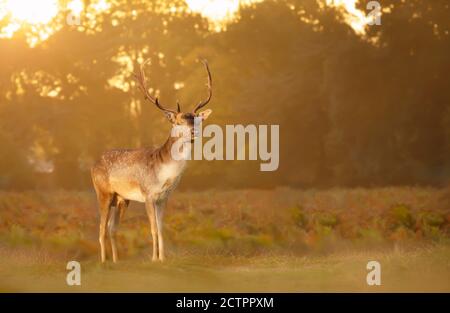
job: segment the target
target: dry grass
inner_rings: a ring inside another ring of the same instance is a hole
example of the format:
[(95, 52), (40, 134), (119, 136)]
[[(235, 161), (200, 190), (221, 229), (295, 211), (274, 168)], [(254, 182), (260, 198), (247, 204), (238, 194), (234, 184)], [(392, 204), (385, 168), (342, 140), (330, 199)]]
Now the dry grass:
[[(150, 244), (149, 227), (143, 206), (133, 204), (125, 214), (119, 233), (120, 264), (103, 267), (98, 264), (97, 229), (97, 212), (94, 195), (90, 193), (58, 192), (0, 193), (0, 291), (78, 290), (65, 286), (65, 263), (70, 260), (77, 260), (82, 263), (84, 274), (82, 290), (193, 291), (245, 291), (262, 291), (397, 290), (406, 291), (429, 290), (450, 291), (449, 244), (450, 215), (448, 190), (406, 188), (313, 190), (305, 191), (288, 189), (190, 192), (176, 192), (167, 207), (165, 230), (169, 262), (165, 264), (153, 264), (149, 262)], [(366, 263), (372, 259), (380, 260), (383, 268), (383, 287), (369, 288), (365, 283)]]
[[(348, 251), (324, 256), (297, 257), (293, 256), (257, 256), (244, 258), (236, 257), (173, 257), (163, 264), (150, 262), (146, 257), (103, 266), (93, 260), (81, 261), (81, 286), (66, 286), (66, 259), (53, 258), (34, 250), (19, 253), (9, 250), (2, 249), (0, 256), (2, 260), (0, 264), (0, 292), (22, 291), (43, 292), (90, 292), (94, 291), (111, 292), (221, 292), (225, 291), (244, 292), (295, 292), (354, 291), (375, 292), (387, 291), (404, 292), (431, 291), (450, 292), (450, 249), (448, 245), (437, 245), (406, 250), (352, 252)], [(367, 286), (366, 281), (366, 263), (375, 259), (381, 263), (381, 286)]]

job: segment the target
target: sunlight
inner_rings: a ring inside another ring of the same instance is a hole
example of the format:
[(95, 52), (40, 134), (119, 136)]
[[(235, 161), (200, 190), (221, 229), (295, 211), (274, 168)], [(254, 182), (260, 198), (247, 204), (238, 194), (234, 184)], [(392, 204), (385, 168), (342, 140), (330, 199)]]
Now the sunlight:
[[(74, 14), (79, 15), (85, 10), (89, 21), (95, 20), (96, 13), (108, 11), (113, 7), (113, 1), (107, 0), (97, 0), (90, 2), (87, 8), (83, 0), (0, 0), (0, 21), (7, 19), (0, 31), (0, 38), (12, 38), (18, 31), (26, 29), (25, 36), (28, 44), (32, 47), (47, 39), (53, 34), (63, 27), (57, 16), (66, 9)], [(226, 30), (228, 24), (238, 21), (240, 9), (265, 1), (263, 0), (184, 0), (187, 6), (189, 12), (199, 14), (208, 20), (210, 26), (210, 30), (218, 32)], [(367, 25), (371, 19), (365, 11), (357, 8), (358, 0), (318, 0), (321, 6), (335, 7), (343, 17), (344, 22), (348, 24), (357, 35), (365, 36)], [(90, 24), (86, 24), (87, 28), (92, 28)]]
[(82, 12), (84, 8), (84, 4), (82, 0), (71, 0), (67, 5), (67, 9), (71, 11), (73, 14), (78, 15)]
[(262, 2), (263, 0), (196, 0), (184, 0), (192, 12), (197, 13), (206, 18), (212, 23), (214, 30), (219, 31), (224, 29), (226, 24), (231, 21), (235, 20), (240, 8), (240, 7), (253, 4), (254, 3)]
[[(21, 30), (25, 30), (24, 35), (29, 46), (33, 47), (46, 40), (63, 27), (63, 25), (58, 17), (65, 9), (76, 15), (80, 15), (86, 8), (83, 0), (69, 0), (65, 1), (59, 0), (0, 0), (0, 21), (7, 20), (0, 29), (0, 38), (13, 38), (16, 33)], [(108, 10), (112, 6), (109, 0), (97, 0), (90, 2), (89, 6), (90, 12), (89, 18), (95, 19), (95, 14)]]
[(111, 8), (111, 4), (106, 0), (98, 0), (95, 2), (91, 3), (91, 6), (94, 11), (99, 12), (106, 11), (110, 9)]
[(222, 21), (228, 19), (234, 15), (238, 11), (240, 0), (227, 0), (229, 1), (217, 0), (204, 1), (200, 0), (185, 0), (190, 9), (194, 12), (199, 13), (209, 19), (217, 21)]
[(372, 19), (362, 11), (356, 8), (356, 3), (357, 5), (358, 0), (326, 0), (326, 4), (329, 6), (333, 6), (337, 8), (341, 8), (344, 10), (343, 14), (345, 21), (354, 31), (356, 33), (360, 35), (365, 35), (366, 31), (366, 26)]
[[(185, 0), (186, 3), (191, 11), (195, 13), (198, 13), (209, 20), (215, 31), (220, 31), (225, 29), (227, 24), (236, 20), (241, 7), (263, 2), (265, 0)], [(366, 31), (366, 26), (370, 21), (372, 19), (356, 7), (358, 0), (320, 0), (327, 6), (341, 9), (345, 21), (354, 31), (357, 35), (365, 35)]]
[(46, 24), (50, 22), (58, 13), (58, 4), (57, 0), (38, 0), (40, 1), (32, 0), (5, 0), (0, 3), (4, 5), (4, 10), (9, 13), (14, 20), (30, 24)]
[(0, 38), (12, 38), (17, 31), (24, 27), (29, 29), (25, 35), (28, 45), (32, 47), (50, 37), (56, 30), (50, 26), (51, 22), (55, 19), (59, 11), (59, 5), (57, 0), (42, 0), (38, 1), (30, 0), (0, 0), (0, 21), (8, 17), (8, 21), (7, 25), (0, 29)]

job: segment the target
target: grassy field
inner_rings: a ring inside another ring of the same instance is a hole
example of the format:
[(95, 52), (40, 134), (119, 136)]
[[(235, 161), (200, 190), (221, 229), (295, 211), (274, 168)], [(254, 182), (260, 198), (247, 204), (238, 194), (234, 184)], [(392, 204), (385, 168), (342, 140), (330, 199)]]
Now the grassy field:
[[(149, 226), (142, 205), (132, 205), (125, 214), (119, 232), (119, 263), (103, 266), (98, 263), (97, 230), (98, 217), (94, 195), (88, 192), (0, 192), (0, 291), (266, 291), (450, 291), (450, 194), (448, 190), (400, 187), (373, 189), (294, 190), (290, 189), (184, 192), (175, 192), (167, 207), (165, 229), (167, 260), (164, 264), (151, 262)], [(80, 261), (82, 268), (82, 287), (68, 287), (66, 283), (66, 263), (71, 260)], [(366, 263), (372, 260), (380, 261), (382, 269), (382, 286), (371, 287), (366, 284)]]

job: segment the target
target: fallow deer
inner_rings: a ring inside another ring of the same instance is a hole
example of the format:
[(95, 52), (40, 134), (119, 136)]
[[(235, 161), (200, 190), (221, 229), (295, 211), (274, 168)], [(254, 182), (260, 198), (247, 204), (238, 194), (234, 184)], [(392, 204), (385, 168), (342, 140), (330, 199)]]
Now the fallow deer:
[(99, 237), (102, 264), (106, 259), (105, 243), (107, 227), (111, 244), (113, 262), (117, 262), (118, 258), (116, 239), (117, 228), (121, 217), (129, 204), (130, 200), (144, 203), (150, 223), (153, 247), (153, 261), (164, 261), (163, 220), (163, 211), (169, 195), (176, 187), (186, 166), (186, 158), (174, 158), (171, 153), (173, 144), (179, 139), (192, 142), (197, 135), (194, 126), (194, 118), (206, 119), (213, 112), (209, 109), (198, 113), (196, 112), (210, 102), (212, 95), (212, 82), (210, 70), (206, 60), (202, 60), (207, 72), (208, 82), (208, 97), (197, 104), (192, 112), (186, 113), (181, 112), (180, 106), (177, 101), (177, 111), (168, 109), (161, 105), (157, 97), (152, 96), (148, 89), (146, 77), (144, 73), (144, 67), (148, 62), (148, 60), (141, 64), (138, 74), (134, 74), (139, 88), (143, 93), (146, 100), (151, 102), (164, 113), (173, 128), (180, 125), (188, 128), (191, 131), (185, 132), (179, 137), (174, 137), (172, 133), (164, 144), (156, 149), (147, 148), (110, 150), (104, 153), (91, 169), (92, 178), (98, 201), (100, 214)]

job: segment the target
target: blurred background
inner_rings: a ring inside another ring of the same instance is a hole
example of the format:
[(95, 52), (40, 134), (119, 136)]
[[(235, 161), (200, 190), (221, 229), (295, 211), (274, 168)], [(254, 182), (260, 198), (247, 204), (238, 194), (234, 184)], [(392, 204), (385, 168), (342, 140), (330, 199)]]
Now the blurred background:
[[(83, 290), (198, 291), (320, 291), (371, 290), (365, 282), (367, 260), (383, 262), (383, 291), (450, 291), (450, 91), (450, 3), (445, 0), (380, 0), (381, 25), (370, 25), (371, 11), (366, 0), (188, 0), (184, 1), (100, 0), (0, 0), (0, 291), (23, 291), (70, 290), (65, 284), (65, 265), (68, 260), (81, 260), (83, 267)], [(145, 102), (131, 75), (146, 58), (152, 60), (146, 69), (151, 90), (167, 106), (175, 108), (177, 98), (186, 112), (206, 96), (206, 75), (198, 57), (208, 59), (213, 77), (213, 99), (207, 106), (214, 112), (205, 124), (280, 124), (280, 168), (273, 172), (259, 172), (260, 161), (192, 161), (173, 196), (169, 199), (164, 228), (168, 261), (165, 265), (150, 264), (150, 229), (143, 209), (135, 204), (126, 212), (118, 235), (121, 262), (109, 271), (98, 266), (98, 211), (88, 169), (105, 149), (159, 146), (168, 137), (170, 125), (155, 105)]]
[(189, 1), (137, 1), (105, 0), (41, 1), (2, 0), (0, 10), (0, 187), (9, 189), (46, 188), (91, 189), (89, 167), (102, 151), (110, 148), (152, 146), (164, 143), (170, 127), (163, 115), (150, 103), (144, 101), (132, 78), (137, 64), (148, 57), (152, 60), (148, 68), (149, 83), (164, 105), (174, 107), (178, 98), (185, 110), (189, 110), (206, 95), (204, 68), (196, 61), (199, 56), (209, 59), (214, 81), (214, 97), (209, 107), (214, 113), (208, 122), (218, 124), (280, 124), (280, 169), (270, 173), (259, 173), (259, 161), (235, 161), (195, 162), (182, 181), (181, 189), (213, 187), (225, 188), (290, 186), (304, 187), (410, 185), (443, 185), (450, 180), (450, 94), (448, 90), (450, 71), (449, 5), (447, 1), (381, 1), (381, 25), (367, 25), (369, 12), (366, 1), (345, 0)]

